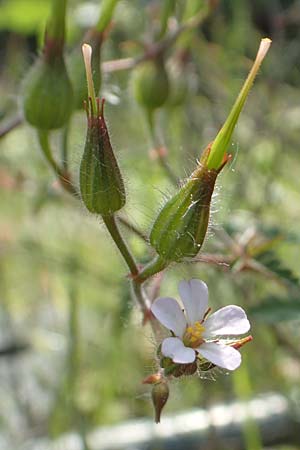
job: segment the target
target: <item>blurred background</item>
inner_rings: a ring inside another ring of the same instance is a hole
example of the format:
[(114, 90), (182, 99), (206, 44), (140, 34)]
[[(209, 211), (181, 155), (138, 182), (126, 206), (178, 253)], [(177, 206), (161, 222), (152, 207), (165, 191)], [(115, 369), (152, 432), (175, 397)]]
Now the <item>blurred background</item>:
[[(154, 434), (164, 430), (164, 417), (160, 426), (152, 425), (152, 407), (148, 388), (140, 381), (155, 370), (154, 355), (156, 350), (149, 326), (141, 326), (141, 314), (131, 301), (126, 268), (99, 219), (88, 214), (81, 202), (64, 192), (40, 152), (34, 128), (25, 123), (22, 113), (23, 79), (41, 51), (45, 26), (51, 7), (51, 0), (0, 0), (0, 203), (0, 448), (6, 450), (54, 448), (77, 449), (127, 448), (132, 449), (197, 448), (213, 450), (236, 449), (259, 450), (271, 445), (275, 450), (294, 450), (300, 447), (300, 327), (299, 254), (300, 174), (300, 2), (296, 0), (260, 0), (178, 1), (119, 0), (101, 49), (102, 81), (100, 93), (106, 100), (106, 115), (112, 143), (126, 182), (127, 204), (122, 214), (125, 224), (123, 231), (139, 261), (144, 264), (152, 256), (147, 237), (156, 214), (167, 197), (176, 191), (175, 179), (184, 179), (192, 170), (203, 149), (211, 142), (225, 119), (253, 61), (261, 38), (267, 36), (274, 40), (235, 131), (231, 150), (234, 156), (220, 177), (214, 201), (209, 235), (199, 256), (192, 261), (170, 267), (159, 280), (161, 295), (177, 296), (178, 280), (195, 276), (208, 284), (212, 309), (232, 303), (244, 307), (251, 318), (253, 342), (242, 349), (243, 365), (231, 375), (217, 371), (202, 378), (195, 376), (177, 380), (171, 386), (171, 395), (164, 412), (170, 428), (172, 413), (183, 426), (182, 439), (173, 441)], [(141, 57), (156, 44), (167, 40), (163, 60), (168, 76), (169, 96), (155, 112), (155, 138), (151, 135), (143, 109), (137, 102), (133, 84)], [(66, 139), (69, 170), (77, 187), (79, 165), (85, 142), (86, 117), (83, 109), (74, 112), (68, 126), (51, 134), (51, 141), (57, 161), (66, 157)], [(66, 56), (78, 49), (85, 32), (97, 23), (102, 1), (68, 0)], [(214, 405), (224, 405), (216, 412), (217, 420), (204, 426), (200, 416), (185, 416), (185, 411), (210, 411)], [(128, 443), (128, 436), (109, 426), (132, 426), (129, 436), (141, 433), (145, 444)], [(250, 412), (234, 425), (240, 413), (239, 405), (247, 405), (256, 400)], [(112, 443), (106, 444), (105, 435), (90, 435), (91, 431), (105, 427)], [(174, 35), (184, 22), (194, 17), (196, 23)], [(59, 446), (55, 444), (62, 435), (74, 437)], [(131, 424), (148, 425), (149, 434)], [(121, 442), (117, 448), (113, 437), (118, 435)], [(272, 414), (277, 414), (278, 423), (272, 422)], [(237, 409), (227, 410), (232, 401)], [(193, 428), (193, 439), (186, 442)]]

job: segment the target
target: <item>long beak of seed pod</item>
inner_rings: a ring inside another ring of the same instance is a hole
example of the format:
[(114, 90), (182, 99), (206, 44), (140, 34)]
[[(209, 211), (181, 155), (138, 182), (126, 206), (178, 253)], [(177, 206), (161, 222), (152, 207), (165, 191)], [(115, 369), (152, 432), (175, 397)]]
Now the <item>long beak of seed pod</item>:
[(237, 98), (229, 115), (214, 141), (211, 147), (207, 162), (208, 169), (213, 169), (218, 170), (224, 158), (236, 124), (247, 97), (260, 67), (268, 51), (272, 41), (268, 38), (261, 39), (261, 41), (256, 58), (245, 82)]
[(96, 98), (93, 80), (92, 75), (92, 47), (85, 43), (82, 46), (82, 50), (84, 61), (86, 72), (87, 83), (88, 89), (88, 95), (91, 100), (92, 113), (95, 114), (97, 109), (96, 102)]

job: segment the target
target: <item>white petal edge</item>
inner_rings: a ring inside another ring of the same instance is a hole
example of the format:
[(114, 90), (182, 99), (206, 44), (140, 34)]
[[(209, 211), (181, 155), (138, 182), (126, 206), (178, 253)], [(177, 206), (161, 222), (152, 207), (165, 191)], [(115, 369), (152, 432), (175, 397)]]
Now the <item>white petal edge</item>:
[(233, 305), (229, 305), (220, 309), (214, 313), (204, 322), (205, 330), (202, 337), (207, 338), (215, 336), (228, 335), (239, 335), (248, 332), (250, 328), (250, 324), (247, 318), (245, 311), (241, 307)]
[(164, 339), (161, 350), (163, 355), (169, 357), (176, 363), (186, 364), (191, 363), (195, 361), (196, 355), (195, 351), (191, 348), (185, 347), (182, 341), (178, 338), (174, 337)]
[(232, 347), (223, 344), (219, 344), (211, 342), (212, 343), (205, 343), (200, 346), (197, 350), (200, 354), (209, 361), (218, 366), (225, 369), (230, 370), (235, 370), (240, 366), (241, 362), (241, 353)]
[(203, 281), (196, 279), (192, 279), (188, 281), (181, 281), (179, 284), (179, 293), (181, 298), (184, 305), (187, 318), (189, 324), (192, 325), (196, 322), (202, 320), (204, 315), (207, 310), (208, 306), (208, 290), (207, 286)]
[(168, 297), (161, 297), (154, 301), (151, 307), (151, 310), (154, 315), (161, 323), (164, 326), (170, 330), (172, 330), (177, 337), (182, 337), (185, 331), (187, 325), (185, 316), (178, 303), (175, 299)]

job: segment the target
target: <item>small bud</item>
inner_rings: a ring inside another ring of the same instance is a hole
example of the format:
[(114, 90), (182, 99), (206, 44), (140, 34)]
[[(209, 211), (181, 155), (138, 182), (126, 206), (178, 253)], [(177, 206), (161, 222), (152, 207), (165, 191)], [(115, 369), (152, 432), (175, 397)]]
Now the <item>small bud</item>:
[(26, 120), (35, 127), (44, 130), (49, 130), (59, 128), (65, 125), (73, 109), (73, 92), (70, 80), (68, 75), (63, 57), (63, 53), (65, 26), (66, 0), (53, 0), (52, 7), (52, 14), (48, 22), (45, 37), (43, 52), (29, 71), (24, 81), (24, 90), (23, 107)]
[(88, 45), (84, 43), (83, 51), (86, 69), (89, 95), (89, 104), (86, 105), (88, 123), (87, 134), (84, 152), (81, 162), (80, 169), (80, 188), (82, 200), (89, 211), (103, 216), (110, 215), (123, 207), (126, 201), (124, 184), (111, 144), (103, 113), (104, 100), (103, 99), (100, 108), (100, 99), (96, 99), (92, 77), (91, 66), (92, 48)]
[(154, 406), (155, 414), (155, 423), (160, 423), (160, 421), (161, 413), (168, 399), (169, 395), (169, 388), (166, 379), (155, 384), (154, 385), (152, 389), (152, 401)]
[(133, 73), (132, 83), (134, 95), (138, 103), (145, 108), (149, 110), (153, 110), (162, 106), (167, 100), (169, 92), (169, 81), (163, 60), (159, 59), (154, 61), (146, 61), (138, 66)]
[(199, 251), (203, 243), (207, 230), (209, 219), (211, 199), (217, 176), (227, 160), (226, 159), (218, 171), (213, 169), (209, 170), (206, 165), (206, 161), (210, 150), (209, 146), (205, 151), (196, 169), (181, 188), (165, 205), (160, 212), (153, 226), (150, 236), (150, 242), (160, 256), (169, 262), (174, 261), (179, 261), (187, 257), (194, 257)]

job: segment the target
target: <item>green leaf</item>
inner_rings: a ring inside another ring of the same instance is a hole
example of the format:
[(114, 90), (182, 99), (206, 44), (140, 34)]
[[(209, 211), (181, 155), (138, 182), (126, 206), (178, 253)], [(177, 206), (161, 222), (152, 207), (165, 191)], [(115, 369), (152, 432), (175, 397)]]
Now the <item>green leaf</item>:
[(248, 312), (249, 316), (255, 319), (265, 323), (278, 323), (283, 321), (300, 320), (300, 298), (295, 300), (285, 299), (274, 296), (270, 296), (263, 300), (260, 304), (249, 309)]

